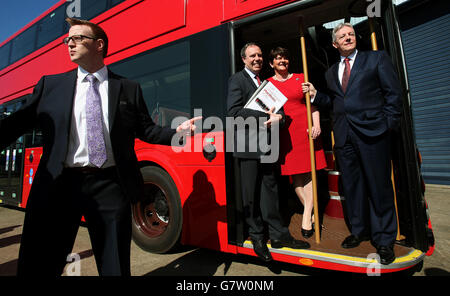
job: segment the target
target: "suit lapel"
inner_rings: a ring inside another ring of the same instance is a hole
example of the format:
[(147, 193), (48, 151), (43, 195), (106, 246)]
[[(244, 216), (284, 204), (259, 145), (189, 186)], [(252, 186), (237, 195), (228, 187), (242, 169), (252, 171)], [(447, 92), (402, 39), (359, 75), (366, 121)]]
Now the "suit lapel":
[(335, 88), (342, 93), (343, 93), (342, 88), (340, 83), (338, 74), (339, 68), (339, 62), (338, 62), (334, 64), (330, 70), (331, 70), (332, 75), (332, 79), (335, 85)]
[(358, 74), (358, 72), (362, 69), (364, 64), (365, 64), (367, 57), (363, 51), (358, 51), (353, 66), (351, 70), (349, 81), (347, 87), (347, 91), (349, 90), (355, 78)]
[(63, 77), (60, 82), (61, 98), (64, 98), (64, 101), (61, 107), (63, 111), (63, 115), (62, 117), (64, 121), (64, 125), (67, 127), (68, 135), (70, 134), (70, 126), (72, 118), (72, 114), (75, 97), (75, 92), (77, 80), (77, 74), (78, 70), (76, 69), (67, 73), (67, 77)]
[(53, 81), (54, 85), (50, 86), (50, 88), (57, 97), (51, 96), (50, 107), (53, 112), (53, 117), (55, 124), (55, 128), (58, 132), (55, 135), (55, 141), (57, 141), (58, 145), (53, 152), (57, 159), (55, 163), (54, 162), (55, 167), (50, 168), (54, 176), (58, 175), (63, 166), (59, 167), (64, 161), (67, 153), (71, 131), (72, 114), (75, 97), (75, 92), (77, 80), (77, 68), (75, 70), (62, 74), (58, 78), (60, 79)]
[(108, 103), (109, 125), (109, 129), (111, 133), (111, 131), (114, 121), (117, 109), (118, 103), (121, 87), (121, 83), (119, 78), (112, 72), (108, 69), (108, 97), (109, 103)]
[(250, 83), (250, 86), (251, 84), (253, 90), (256, 90), (257, 88), (257, 87), (254, 82), (252, 78), (249, 75), (245, 69), (243, 70), (242, 71), (242, 72), (248, 83)]

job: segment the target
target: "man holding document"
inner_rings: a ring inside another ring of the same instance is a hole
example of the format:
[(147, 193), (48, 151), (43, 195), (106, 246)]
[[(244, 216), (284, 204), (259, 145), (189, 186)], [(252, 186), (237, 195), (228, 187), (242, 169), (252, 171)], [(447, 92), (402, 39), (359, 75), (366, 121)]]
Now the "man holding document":
[[(248, 102), (261, 83), (259, 76), (263, 64), (262, 51), (256, 43), (248, 43), (241, 49), (241, 56), (245, 66), (243, 70), (236, 73), (229, 79), (227, 103), (229, 116), (233, 116), (238, 123), (240, 118), (243, 124), (238, 124), (234, 139), (234, 157), (238, 158), (241, 175), (242, 191), (245, 220), (255, 253), (265, 261), (270, 261), (272, 257), (267, 247), (264, 235), (264, 223), (267, 223), (272, 248), (286, 247), (300, 249), (310, 248), (307, 242), (296, 240), (290, 235), (287, 227), (283, 225), (279, 209), (278, 194), (278, 187), (274, 171), (274, 162), (263, 162), (264, 156), (268, 151), (262, 151), (257, 142), (262, 140), (262, 136), (266, 138), (270, 131), (277, 132), (280, 124), (284, 125), (284, 113), (282, 109), (277, 113), (273, 112), (275, 107), (271, 108), (265, 104), (269, 111), (264, 112), (244, 107)], [(278, 145), (278, 138), (276, 143), (270, 145)]]
[(279, 90), (272, 82), (266, 80), (261, 83), (257, 90), (254, 92), (252, 96), (244, 107), (255, 110), (270, 113), (277, 113), (283, 106), (287, 101), (286, 96), (281, 92)]

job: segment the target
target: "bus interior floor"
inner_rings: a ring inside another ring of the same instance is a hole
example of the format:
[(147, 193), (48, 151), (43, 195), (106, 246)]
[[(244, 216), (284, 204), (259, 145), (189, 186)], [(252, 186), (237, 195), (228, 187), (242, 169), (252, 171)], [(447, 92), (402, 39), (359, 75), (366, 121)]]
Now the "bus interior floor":
[[(323, 252), (358, 257), (367, 258), (369, 254), (377, 252), (375, 247), (371, 243), (370, 241), (364, 241), (357, 248), (346, 249), (341, 247), (342, 242), (350, 233), (344, 219), (331, 217), (326, 215), (323, 216), (323, 226), (321, 231), (320, 244), (316, 243), (315, 233), (309, 238), (304, 238), (301, 233), (301, 229), (302, 215), (297, 213), (291, 217), (289, 228), (289, 230), (292, 236), (296, 239), (307, 241), (311, 246), (311, 250)], [(411, 252), (412, 248), (404, 246), (398, 244), (394, 244), (394, 250), (396, 257), (400, 257), (406, 255)]]

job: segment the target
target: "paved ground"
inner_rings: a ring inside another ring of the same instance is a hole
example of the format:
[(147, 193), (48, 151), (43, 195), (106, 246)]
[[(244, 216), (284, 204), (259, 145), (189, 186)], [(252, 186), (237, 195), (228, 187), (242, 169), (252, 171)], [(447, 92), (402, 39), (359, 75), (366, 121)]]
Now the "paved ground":
[[(157, 255), (144, 252), (133, 243), (131, 251), (131, 261), (132, 275), (138, 276), (145, 275), (212, 276), (243, 276), (287, 276), (310, 275), (329, 275), (331, 272), (279, 263), (271, 266), (263, 264), (256, 258), (248, 256), (227, 254), (203, 249), (187, 248), (169, 254)], [(436, 242), (436, 248), (433, 256), (425, 258), (423, 269), (414, 275), (424, 276), (450, 275), (450, 227), (448, 215), (450, 208), (450, 186), (428, 185), (426, 197), (429, 206)], [(6, 207), (0, 207), (0, 275), (15, 275), (17, 263), (17, 258), (23, 222), (24, 212)], [(81, 227), (79, 231), (73, 251), (81, 256), (81, 275), (98, 275), (86, 228)], [(68, 273), (77, 271), (70, 263)]]

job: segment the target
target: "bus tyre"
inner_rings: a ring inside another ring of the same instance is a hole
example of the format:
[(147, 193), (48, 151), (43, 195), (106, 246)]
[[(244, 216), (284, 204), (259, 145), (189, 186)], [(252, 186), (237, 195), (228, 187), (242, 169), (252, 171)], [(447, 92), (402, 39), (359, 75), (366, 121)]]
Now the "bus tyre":
[(132, 226), (132, 234), (134, 242), (141, 248), (146, 251), (154, 253), (163, 253), (167, 252), (175, 246), (179, 240), (182, 227), (182, 208), (179, 193), (173, 180), (167, 172), (159, 167), (148, 166), (140, 169), (144, 180), (144, 197), (132, 206), (133, 221)]

